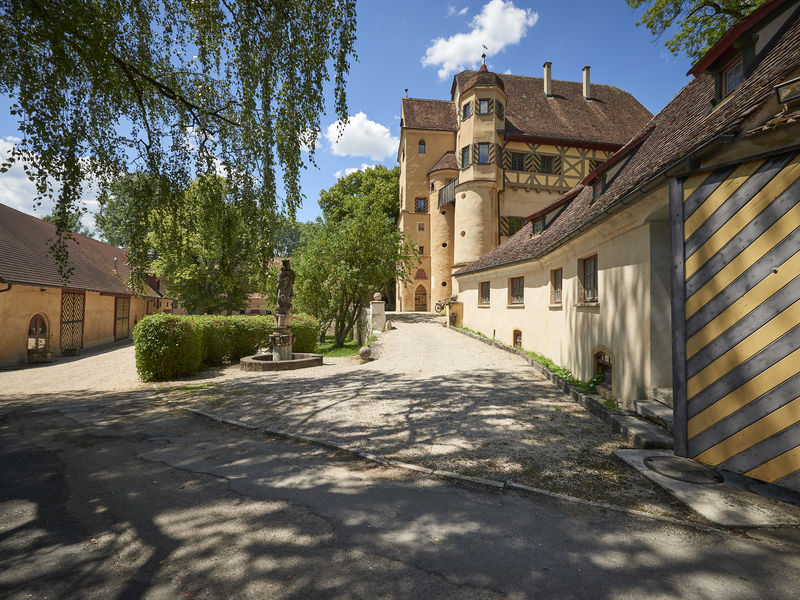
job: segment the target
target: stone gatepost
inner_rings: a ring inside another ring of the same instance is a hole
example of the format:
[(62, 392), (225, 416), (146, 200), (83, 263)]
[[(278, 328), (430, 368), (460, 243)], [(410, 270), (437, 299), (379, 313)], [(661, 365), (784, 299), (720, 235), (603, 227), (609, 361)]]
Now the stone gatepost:
[(385, 302), (381, 300), (381, 294), (377, 291), (374, 295), (374, 300), (370, 302), (370, 312), (371, 330), (383, 330), (386, 323)]

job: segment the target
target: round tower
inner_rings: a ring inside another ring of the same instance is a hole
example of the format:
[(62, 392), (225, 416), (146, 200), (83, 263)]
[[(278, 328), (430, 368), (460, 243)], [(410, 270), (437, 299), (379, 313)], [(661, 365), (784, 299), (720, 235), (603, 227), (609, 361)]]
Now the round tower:
[(440, 191), (456, 178), (458, 174), (454, 153), (450, 152), (439, 162), (429, 174), (432, 192), (431, 197), (430, 237), (431, 249), (431, 270), (432, 278), (431, 301), (434, 306), (439, 302), (451, 298), (453, 284), (451, 269), (454, 259), (454, 219), (455, 207), (451, 201), (439, 207), (439, 199)]

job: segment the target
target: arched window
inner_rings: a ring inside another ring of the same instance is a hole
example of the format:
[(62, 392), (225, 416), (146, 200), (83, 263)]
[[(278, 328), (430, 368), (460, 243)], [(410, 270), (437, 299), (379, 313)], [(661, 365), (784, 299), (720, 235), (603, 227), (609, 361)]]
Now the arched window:
[(421, 154), (426, 154), (426, 144), (424, 140), (420, 140), (418, 146), (418, 153)]
[(28, 339), (28, 352), (43, 352), (47, 351), (47, 326), (44, 317), (40, 315), (36, 315), (31, 320), (29, 324)]
[(519, 330), (514, 329), (513, 334), (513, 346), (518, 348), (522, 348), (522, 332)]

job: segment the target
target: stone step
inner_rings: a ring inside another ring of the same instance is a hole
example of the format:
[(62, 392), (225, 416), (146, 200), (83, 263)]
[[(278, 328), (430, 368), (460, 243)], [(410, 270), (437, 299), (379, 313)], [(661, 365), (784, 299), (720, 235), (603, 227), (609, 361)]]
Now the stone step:
[(673, 398), (673, 388), (666, 388), (652, 387), (650, 391), (650, 399), (665, 405), (670, 408), (674, 407)]
[(671, 435), (673, 432), (673, 409), (653, 400), (642, 399), (634, 401), (634, 408), (636, 413), (646, 419), (653, 422), (667, 430)]
[(610, 416), (610, 426), (628, 440), (635, 448), (650, 449), (671, 449), (675, 446), (672, 436), (659, 426), (636, 415), (614, 414)]

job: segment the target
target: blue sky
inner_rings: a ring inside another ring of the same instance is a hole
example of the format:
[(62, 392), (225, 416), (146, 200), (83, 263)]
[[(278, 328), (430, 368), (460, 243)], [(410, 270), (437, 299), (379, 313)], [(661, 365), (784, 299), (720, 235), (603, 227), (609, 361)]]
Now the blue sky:
[[(592, 83), (612, 84), (633, 94), (650, 112), (657, 113), (690, 80), (685, 74), (691, 65), (687, 58), (669, 55), (662, 42), (653, 42), (646, 28), (634, 26), (642, 11), (634, 13), (623, 0), (543, 2), (534, 0), (483, 0), (475, 2), (405, 0), (397, 2), (362, 0), (358, 4), (357, 62), (353, 63), (347, 83), (348, 108), (351, 119), (340, 142), (336, 144), (336, 124), (332, 112), (321, 119), (323, 128), (315, 157), (317, 164), (304, 171), (301, 182), (306, 199), (297, 219), (310, 221), (320, 214), (317, 202), (320, 191), (334, 185), (337, 175), (376, 164), (395, 166), (399, 133), (400, 100), (406, 87), (410, 97), (448, 100), (454, 72), (467, 68), (478, 68), (483, 45), (487, 45), (487, 66), (493, 72), (542, 77), (544, 61), (552, 61), (553, 79), (580, 81), (584, 65), (591, 65)], [(51, 208), (43, 205), (35, 214), (31, 208), (34, 191), (18, 166), (0, 176), (0, 202), (34, 215), (46, 214)], [(8, 99), (0, 99), (0, 151), (7, 150), (17, 134), (17, 122), (8, 113)], [(92, 212), (97, 204), (87, 196), (87, 206)], [(94, 224), (90, 216), (83, 221), (90, 227)], [(328, 93), (328, 106), (332, 105), (332, 93)]]

